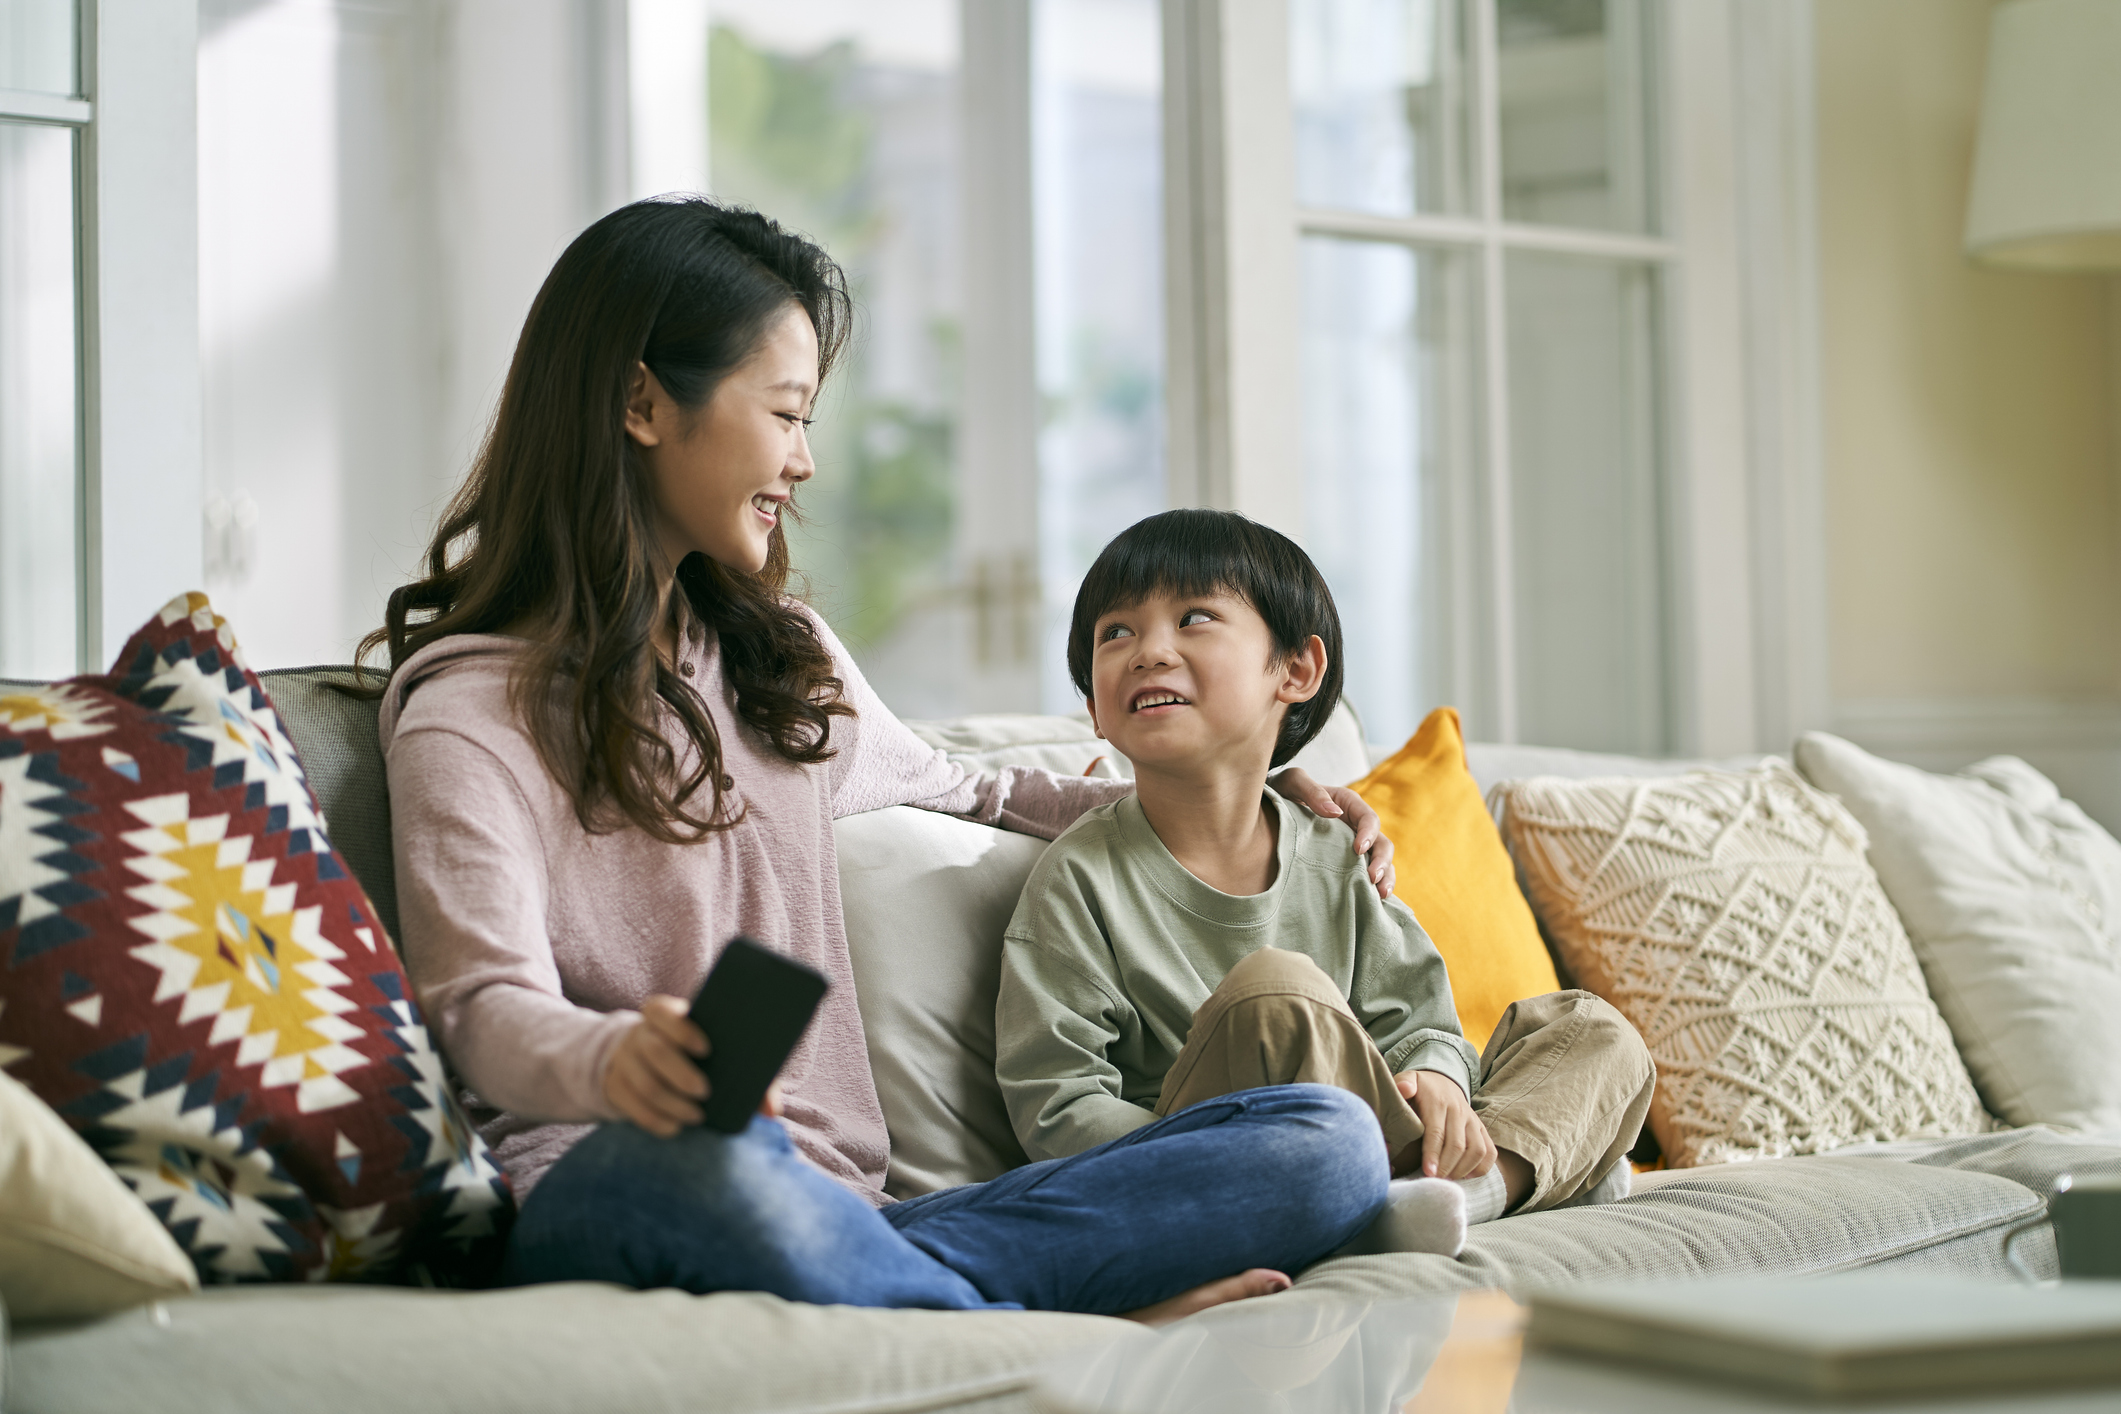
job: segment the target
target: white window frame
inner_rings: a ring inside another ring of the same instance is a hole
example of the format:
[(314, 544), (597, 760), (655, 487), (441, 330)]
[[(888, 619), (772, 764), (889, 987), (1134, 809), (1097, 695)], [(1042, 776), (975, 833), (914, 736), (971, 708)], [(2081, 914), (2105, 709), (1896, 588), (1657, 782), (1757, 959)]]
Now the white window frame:
[(78, 93), (75, 99), (0, 90), (0, 119), (63, 125), (76, 130), (77, 487), (76, 491), (77, 667), (95, 673), (157, 607), (201, 581), (200, 507), (202, 503), (197, 286), (196, 149), (196, 6), (189, 0), (81, 0), (77, 7)]
[[(91, 648), (90, 577), (86, 570), (90, 555), (86, 458), (89, 370), (86, 348), (89, 245), (84, 237), (89, 165), (89, 137), (94, 117), (94, 104), (86, 97), (62, 97), (36, 92), (0, 88), (0, 122), (67, 128), (74, 136), (75, 315), (75, 488), (74, 493), (75, 653), (78, 667), (87, 668)], [(92, 22), (77, 4), (77, 93), (92, 93), (85, 71)]]
[(199, 368), (196, 84), (197, 10), (191, 0), (83, 0), (84, 89), (95, 108), (84, 146), (82, 218), (84, 466), (83, 479), (84, 670), (101, 671), (131, 633), (174, 594), (199, 587), (203, 580), (201, 399)]
[[(1488, 544), (1453, 546), (1459, 560), (1484, 566), (1477, 603), (1453, 607), (1490, 641), (1478, 679), (1450, 686), (1488, 709), (1475, 713), (1475, 730), (1504, 742), (1517, 740), (1502, 260), (1509, 249), (1648, 261), (1662, 270), (1664, 357), (1661, 444), (1668, 495), (1667, 666), (1671, 747), (1686, 755), (1786, 749), (1794, 732), (1827, 721), (1818, 429), (1816, 264), (1811, 231), (1811, 0), (1662, 0), (1660, 18), (1664, 237), (1642, 237), (1519, 224), (1501, 220), (1496, 109), (1482, 102), (1478, 214), (1397, 218), (1302, 209), (1296, 204), (1286, 0), (1165, 0), (1169, 461), (1173, 503), (1233, 507), (1303, 539), (1297, 240), (1307, 233), (1468, 250), (1480, 260), (1484, 308), (1481, 497)], [(1494, 0), (1472, 0), (1477, 91), (1493, 93)]]

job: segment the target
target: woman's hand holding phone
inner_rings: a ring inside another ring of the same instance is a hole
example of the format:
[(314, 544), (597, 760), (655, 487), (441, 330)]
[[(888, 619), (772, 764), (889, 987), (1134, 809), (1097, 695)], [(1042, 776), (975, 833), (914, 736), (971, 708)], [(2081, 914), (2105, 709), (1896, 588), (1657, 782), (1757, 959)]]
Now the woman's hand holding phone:
[[(706, 1037), (687, 1015), (687, 1003), (673, 996), (649, 996), (640, 1009), (641, 1021), (623, 1036), (609, 1063), (604, 1078), (605, 1095), (623, 1117), (660, 1138), (703, 1122), (699, 1103), (709, 1096), (709, 1084), (693, 1057), (705, 1058), (710, 1047)], [(777, 1118), (781, 1110), (778, 1084), (769, 1088), (759, 1112)]]
[(658, 994), (645, 1000), (640, 1009), (640, 1021), (623, 1036), (608, 1064), (604, 1079), (605, 1095), (622, 1116), (651, 1133), (665, 1138), (702, 1121), (699, 1105), (709, 1094), (707, 1079), (692, 1058), (706, 1056), (709, 1047), (705, 1035), (688, 1019), (686, 1002), (674, 997)]

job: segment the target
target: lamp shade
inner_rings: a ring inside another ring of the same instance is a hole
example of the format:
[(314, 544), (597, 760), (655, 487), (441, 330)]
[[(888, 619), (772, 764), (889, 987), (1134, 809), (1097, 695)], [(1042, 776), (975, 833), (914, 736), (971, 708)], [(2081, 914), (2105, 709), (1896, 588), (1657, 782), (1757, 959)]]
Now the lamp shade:
[(1966, 253), (1984, 263), (2022, 268), (2084, 271), (2121, 269), (2121, 0), (2015, 0), (1994, 10), (1965, 238)]

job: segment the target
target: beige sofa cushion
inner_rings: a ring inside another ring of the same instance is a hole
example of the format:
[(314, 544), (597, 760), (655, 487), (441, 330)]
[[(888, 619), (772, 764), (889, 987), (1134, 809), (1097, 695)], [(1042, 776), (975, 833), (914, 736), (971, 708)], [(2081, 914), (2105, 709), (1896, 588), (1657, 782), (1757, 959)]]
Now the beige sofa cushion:
[(2086, 1129), (2121, 1129), (2121, 845), (2031, 766), (2013, 757), (1996, 757), (1949, 776), (1877, 758), (1841, 738), (1811, 732), (1796, 745), (1796, 763), (1813, 784), (1837, 796), (1870, 835), (1869, 858), (1909, 933), (1931, 989), (1988, 1107), (2011, 1124), (2046, 1123)]
[[(1876, 1266), (1929, 1267), (2009, 1281), (2001, 1244), (2008, 1228), (2040, 1212), (2039, 1196), (2004, 1176), (1908, 1163), (1866, 1163), (1831, 1155), (1719, 1165), (1679, 1172), (1618, 1203), (1529, 1214), (1473, 1227), (1459, 1259), (1408, 1254), (1338, 1259), (1312, 1268), (1298, 1282), (1295, 1293), (1372, 1299), (1433, 1290), (1500, 1288), (1514, 1293), (1591, 1279), (1662, 1280), (1715, 1275), (1813, 1274)], [(2019, 1255), (2051, 1275), (2054, 1249), (2044, 1232), (2019, 1243)]]
[(1025, 1162), (994, 1077), (994, 1023), (1002, 937), (1026, 879), (1046, 842), (902, 805), (842, 819), (835, 823), (841, 890), (857, 993), (872, 1068), (892, 1140), (887, 1190), (900, 1198), (990, 1178)]
[(1673, 1166), (1820, 1152), (1858, 1141), (1979, 1132), (1990, 1127), (1897, 917), (1864, 856), (1864, 832), (1839, 804), (1803, 782), (1781, 761), (1743, 772), (1699, 772), (1671, 779), (1522, 780), (1498, 788), (1506, 833), (1535, 905), (1574, 977), (1625, 1013), (1648, 1042), (1659, 1072), (1650, 1122)]
[[(1083, 1360), (1136, 1329), (1108, 1318), (1031, 1313), (948, 1313), (807, 1307), (752, 1294), (629, 1293), (603, 1285), (572, 1284), (479, 1294), (340, 1287), (219, 1288), (83, 1326), (21, 1330), (11, 1353), (10, 1414), (153, 1408), (166, 1414), (283, 1414), (288, 1408), (427, 1414), (583, 1414), (604, 1410), (793, 1410), (853, 1414), (1022, 1407), (1021, 1392), (1044, 1362)], [(2002, 1233), (2039, 1210), (2036, 1194), (1984, 1168), (2079, 1166), (2111, 1152), (2031, 1131), (1938, 1147), (1919, 1162), (1855, 1162), (1838, 1155), (1690, 1170), (1620, 1203), (1516, 1217), (1474, 1228), (1462, 1259), (1407, 1255), (1338, 1259), (1309, 1268), (1285, 1301), (1372, 1299), (1488, 1287), (1513, 1290), (1594, 1277), (1826, 1272), (1866, 1266), (1946, 1269), (2004, 1280)], [(2053, 1270), (2052, 1244), (2036, 1231), (2018, 1249), (2038, 1270)]]
[(101, 1315), (199, 1286), (193, 1264), (164, 1227), (102, 1159), (24, 1085), (0, 1071), (0, 1299), (14, 1321), (73, 1319)]

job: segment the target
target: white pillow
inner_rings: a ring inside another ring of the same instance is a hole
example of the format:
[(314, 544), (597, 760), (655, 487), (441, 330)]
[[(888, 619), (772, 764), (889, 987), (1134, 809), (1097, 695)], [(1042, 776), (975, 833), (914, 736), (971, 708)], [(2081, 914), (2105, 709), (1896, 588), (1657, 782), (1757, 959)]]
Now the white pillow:
[(142, 1201), (72, 1129), (21, 1083), (0, 1071), (0, 1300), (16, 1321), (85, 1319), (198, 1288), (192, 1261)]
[[(1088, 772), (1100, 777), (1132, 777), (1132, 764), (1096, 736), (1086, 714), (1047, 716), (1027, 714), (994, 714), (930, 720), (909, 719), (904, 723), (924, 741), (974, 771), (987, 772), (1006, 766), (1038, 767), (1074, 776)], [(1360, 720), (1352, 705), (1343, 698), (1320, 732), (1289, 764), (1303, 769), (1324, 785), (1344, 785), (1366, 774), (1370, 763)]]
[(1996, 756), (1949, 777), (1878, 758), (1835, 736), (1810, 732), (1796, 746), (1797, 763), (1812, 783), (1838, 796), (1869, 833), (1869, 858), (1913, 940), (1931, 989), (1989, 1109), (2013, 1125), (2040, 1123), (2089, 1130), (2121, 1130), (2121, 844), (2021, 759)]
[(872, 1067), (892, 1142), (887, 1191), (901, 1198), (996, 1176), (1025, 1162), (994, 1076), (994, 1025), (1002, 938), (1026, 879), (1046, 842), (901, 805), (835, 821), (841, 892), (856, 987)]
[(994, 714), (930, 720), (906, 719), (905, 725), (930, 746), (945, 752), (955, 761), (976, 772), (987, 773), (1009, 766), (1035, 767), (1078, 776), (1095, 765), (1094, 774), (1105, 778), (1131, 774), (1131, 767), (1106, 743), (1097, 738), (1086, 717), (1024, 714)]

